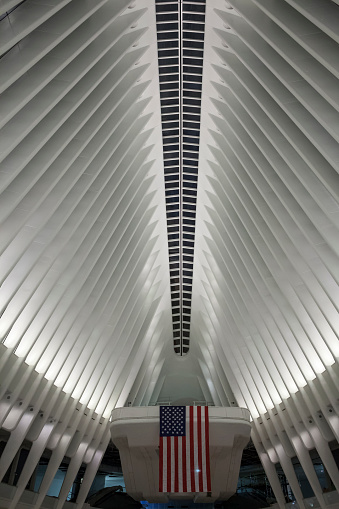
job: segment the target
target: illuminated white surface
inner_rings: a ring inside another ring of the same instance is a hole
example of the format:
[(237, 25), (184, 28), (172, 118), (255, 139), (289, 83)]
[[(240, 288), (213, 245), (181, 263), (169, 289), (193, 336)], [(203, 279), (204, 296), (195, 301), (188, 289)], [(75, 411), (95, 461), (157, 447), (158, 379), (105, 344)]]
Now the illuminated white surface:
[[(297, 455), (322, 508), (328, 505), (308, 461), (309, 450), (315, 447), (335, 487), (339, 491), (339, 475), (327, 443), (338, 440), (339, 268), (339, 129), (339, 14), (337, 2), (326, 0), (216, 0), (207, 1), (197, 212), (190, 357), (183, 361), (175, 357), (172, 346), (172, 326), (163, 176), (163, 161), (154, 0), (76, 0), (56, 2), (25, 2), (0, 23), (0, 108), (0, 219), (0, 310), (0, 410), (1, 425), (12, 432), (12, 438), (0, 460), (0, 472), (3, 476), (24, 440), (33, 440), (36, 449), (29, 465), (34, 466), (46, 446), (53, 451), (53, 459), (34, 506), (39, 508), (64, 454), (71, 458), (71, 468), (57, 506), (75, 477), (79, 462), (88, 461), (87, 473), (78, 500), (81, 507), (109, 439), (109, 415), (116, 405), (144, 406), (183, 397), (224, 406), (244, 406), (251, 412), (254, 442), (281, 507), (283, 502), (274, 464), (280, 462), (301, 507), (302, 499), (290, 458)], [(26, 467), (15, 491), (12, 507), (20, 500), (29, 471)], [(12, 0), (1, 2), (0, 14), (15, 6)]]

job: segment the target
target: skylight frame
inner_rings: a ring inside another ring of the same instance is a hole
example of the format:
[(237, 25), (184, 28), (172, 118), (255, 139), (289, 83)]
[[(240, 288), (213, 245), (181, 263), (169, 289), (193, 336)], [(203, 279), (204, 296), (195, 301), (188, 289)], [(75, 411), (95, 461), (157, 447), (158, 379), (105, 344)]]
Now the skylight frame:
[(206, 0), (155, 0), (158, 38), (158, 60), (164, 167), (164, 173), (171, 297), (174, 351), (180, 356), (188, 354), (190, 342), (191, 306), (192, 296), (196, 209), (201, 116), (201, 101)]

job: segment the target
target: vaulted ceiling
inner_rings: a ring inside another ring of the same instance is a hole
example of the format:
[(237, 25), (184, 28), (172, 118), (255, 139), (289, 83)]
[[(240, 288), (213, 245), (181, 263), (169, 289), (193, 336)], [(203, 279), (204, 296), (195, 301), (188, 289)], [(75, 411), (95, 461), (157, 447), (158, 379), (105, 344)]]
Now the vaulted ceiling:
[[(338, 439), (338, 372), (339, 136), (339, 6), (332, 0), (223, 0), (182, 2), (157, 0), (27, 0), (16, 7), (17, 1), (5, 0), (1, 3), (0, 118), (1, 308), (1, 391), (4, 429), (15, 430), (27, 412), (28, 420), (20, 436), (33, 440), (38, 430), (34, 420), (40, 411), (50, 425), (41, 449), (54, 446), (63, 436), (65, 455), (76, 431), (87, 438), (81, 459), (96, 466), (107, 444), (109, 416), (114, 406), (151, 404), (182, 399), (248, 407), (254, 421), (254, 440), (268, 471), (277, 458), (271, 429), (260, 426), (266, 416), (288, 410), (281, 419), (285, 427), (292, 423), (301, 435), (310, 416), (325, 415), (327, 438)], [(8, 468), (14, 450), (0, 461), (0, 473)]]

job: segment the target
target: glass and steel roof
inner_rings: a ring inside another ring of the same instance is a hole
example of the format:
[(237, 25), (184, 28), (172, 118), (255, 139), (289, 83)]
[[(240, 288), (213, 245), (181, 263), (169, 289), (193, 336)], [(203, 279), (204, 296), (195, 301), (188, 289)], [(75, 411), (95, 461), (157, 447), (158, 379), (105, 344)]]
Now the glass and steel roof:
[[(108, 443), (111, 411), (118, 407), (204, 401), (219, 406), (239, 406), (250, 410), (253, 421), (252, 439), (269, 476), (273, 476), (277, 499), (282, 508), (286, 504), (275, 475), (277, 461), (284, 463), (299, 507), (305, 506), (296, 475), (290, 467), (293, 448), (302, 463), (313, 445), (338, 487), (339, 481), (330, 446), (335, 440), (338, 445), (339, 388), (339, 180), (339, 17), (338, 0), (180, 0), (81, 0), (35, 1), (1, 0), (0, 5), (0, 395), (2, 426), (10, 437), (0, 458), (0, 472), (4, 477), (21, 448), (36, 438), (16, 486), (12, 486), (11, 508), (25, 503), (25, 489), (44, 449), (53, 451), (46, 478), (35, 497), (37, 509), (43, 502), (51, 480), (66, 456), (72, 459), (56, 505), (60, 509), (68, 495), (80, 463), (88, 465), (77, 499), (78, 508), (84, 504), (96, 468)], [(305, 476), (314, 484), (314, 464), (305, 462)]]
[(167, 222), (171, 293), (174, 351), (180, 355), (184, 355), (189, 351), (191, 316), (192, 285), (194, 254), (196, 206), (198, 179), (198, 163), (200, 134), (202, 79), (205, 24), (205, 0), (185, 1), (170, 1), (156, 0), (157, 41), (158, 49), (161, 110)]

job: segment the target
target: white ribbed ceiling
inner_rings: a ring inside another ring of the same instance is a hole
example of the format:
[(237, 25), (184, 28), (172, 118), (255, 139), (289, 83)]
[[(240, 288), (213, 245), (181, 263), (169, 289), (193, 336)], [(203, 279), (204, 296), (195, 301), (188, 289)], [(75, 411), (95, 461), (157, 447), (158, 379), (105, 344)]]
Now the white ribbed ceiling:
[[(18, 2), (2, 0), (0, 7), (0, 106), (1, 322), (0, 396), (1, 426), (17, 433), (0, 459), (0, 475), (5, 473), (23, 439), (37, 442), (31, 465), (46, 447), (55, 452), (36, 505), (40, 505), (63, 455), (73, 458), (60, 498), (66, 494), (80, 461), (91, 465), (78, 498), (83, 501), (108, 440), (108, 417), (115, 406), (192, 398), (220, 405), (247, 406), (253, 417), (253, 438), (276, 494), (280, 497), (274, 465), (280, 461), (302, 508), (301, 496), (288, 461), (296, 453), (321, 503), (326, 507), (304, 452), (316, 446), (337, 490), (339, 479), (327, 443), (339, 438), (338, 306), (339, 202), (339, 6), (330, 0), (209, 0), (206, 4), (197, 199), (189, 354), (181, 359), (174, 353), (164, 168), (155, 2), (151, 0), (26, 0), (11, 12)], [(27, 466), (19, 482), (13, 509), (32, 474)]]
[[(4, 87), (10, 83), (1, 98), (4, 113), (1, 141), (3, 198), (1, 202), (3, 217), (1, 236), (3, 248), (1, 261), (2, 287), (2, 310), (1, 331), (4, 345), (13, 350), (18, 357), (72, 396), (99, 412), (109, 414), (121, 392), (131, 368), (137, 372), (151, 341), (158, 341), (160, 333), (168, 328), (169, 283), (164, 214), (163, 178), (158, 169), (162, 166), (161, 135), (156, 128), (160, 122), (156, 48), (151, 43), (154, 31), (148, 29), (149, 22), (154, 19), (154, 11), (146, 14), (145, 9), (126, 9), (130, 2), (81, 2), (60, 3), (58, 13), (41, 2), (36, 3), (33, 17), (42, 10), (39, 26), (29, 35), (1, 59), (1, 79)], [(31, 9), (30, 3), (24, 3), (14, 11), (22, 38), (28, 29), (27, 11)], [(16, 43), (17, 37), (9, 32), (12, 19), (8, 18), (9, 29), (7, 47)], [(120, 386), (114, 401), (113, 391), (119, 379)]]

